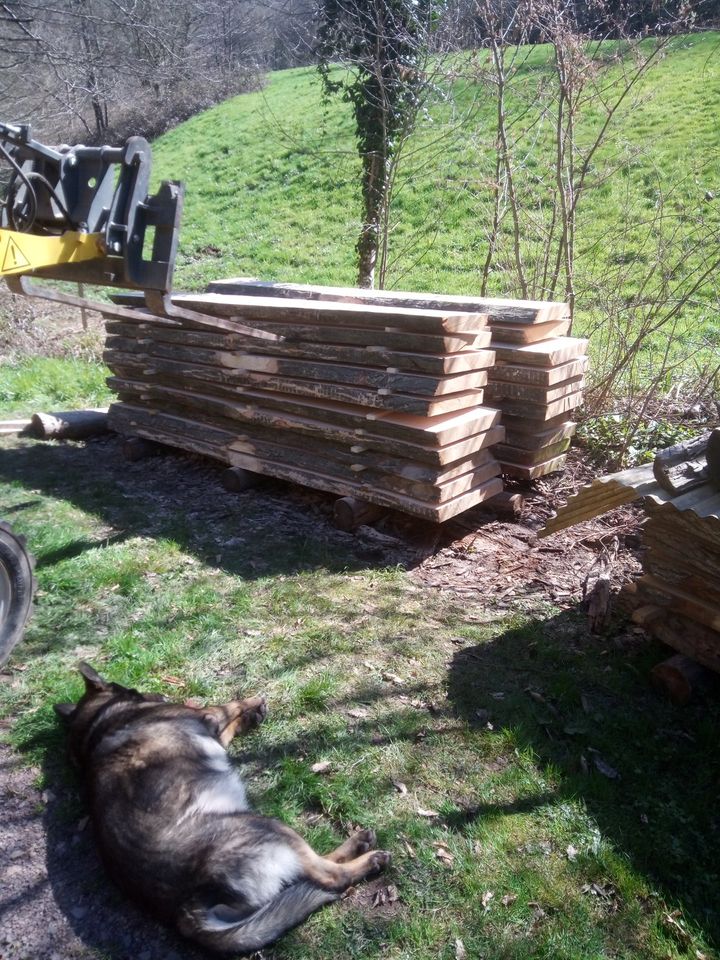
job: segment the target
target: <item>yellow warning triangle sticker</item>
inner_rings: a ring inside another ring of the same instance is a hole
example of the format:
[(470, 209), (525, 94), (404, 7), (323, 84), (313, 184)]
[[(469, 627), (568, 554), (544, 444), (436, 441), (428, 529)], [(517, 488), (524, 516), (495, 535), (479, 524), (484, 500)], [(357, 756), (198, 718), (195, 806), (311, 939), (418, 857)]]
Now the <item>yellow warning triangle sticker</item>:
[(22, 252), (17, 244), (13, 239), (9, 239), (2, 266), (2, 272), (9, 272), (30, 266), (30, 262)]

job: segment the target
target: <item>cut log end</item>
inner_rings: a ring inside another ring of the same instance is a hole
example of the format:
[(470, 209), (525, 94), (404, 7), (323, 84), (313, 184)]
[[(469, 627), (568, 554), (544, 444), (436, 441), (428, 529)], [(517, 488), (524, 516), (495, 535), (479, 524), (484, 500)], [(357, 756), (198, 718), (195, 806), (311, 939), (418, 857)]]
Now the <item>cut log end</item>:
[(651, 672), (651, 680), (655, 689), (667, 696), (676, 705), (686, 705), (694, 696), (706, 692), (715, 680), (711, 671), (690, 658), (681, 654), (677, 654), (656, 665)]
[(82, 410), (54, 413), (46, 413), (40, 412), (33, 414), (28, 432), (33, 436), (40, 439), (63, 439), (80, 440), (105, 433), (109, 430), (107, 410)]
[(224, 488), (230, 492), (239, 493), (256, 487), (261, 483), (262, 479), (261, 475), (240, 467), (231, 467), (223, 471), (221, 479)]
[(335, 501), (333, 512), (334, 523), (338, 529), (347, 532), (353, 532), (358, 526), (371, 523), (379, 518), (384, 511), (381, 507), (353, 497), (345, 497)]
[(507, 517), (511, 519), (520, 519), (525, 505), (525, 500), (522, 494), (503, 491), (491, 498), (483, 505), (492, 510), (500, 516)]

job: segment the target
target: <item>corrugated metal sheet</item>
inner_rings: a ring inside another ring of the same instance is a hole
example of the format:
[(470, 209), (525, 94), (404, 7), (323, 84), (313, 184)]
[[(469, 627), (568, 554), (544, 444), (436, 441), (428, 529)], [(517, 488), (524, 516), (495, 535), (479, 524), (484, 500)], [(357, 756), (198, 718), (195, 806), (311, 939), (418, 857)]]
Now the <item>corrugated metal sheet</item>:
[(700, 518), (705, 519), (715, 528), (716, 523), (720, 528), (720, 492), (708, 484), (704, 484), (684, 494), (674, 495), (661, 488), (653, 475), (653, 464), (651, 463), (596, 479), (573, 495), (539, 533), (539, 537), (545, 537), (578, 523), (601, 515), (616, 507), (639, 499), (648, 500), (664, 510), (681, 511), (690, 511)]

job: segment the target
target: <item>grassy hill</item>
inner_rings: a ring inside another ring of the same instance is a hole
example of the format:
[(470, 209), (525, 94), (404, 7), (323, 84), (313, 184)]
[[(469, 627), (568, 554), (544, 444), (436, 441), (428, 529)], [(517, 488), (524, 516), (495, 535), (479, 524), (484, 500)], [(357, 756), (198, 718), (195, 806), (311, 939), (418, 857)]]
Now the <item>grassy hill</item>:
[[(240, 96), (188, 121), (161, 138), (155, 145), (157, 175), (184, 180), (188, 189), (177, 284), (199, 288), (213, 278), (242, 274), (280, 280), (350, 284), (355, 281), (354, 248), (359, 228), (358, 159), (355, 152), (349, 104), (323, 103), (316, 73), (308, 68), (273, 73), (264, 91)], [(607, 142), (593, 162), (590, 188), (578, 210), (578, 333), (593, 333), (596, 360), (643, 324), (658, 326), (647, 300), (660, 294), (665, 304), (676, 299), (680, 287), (718, 246), (720, 201), (712, 198), (720, 187), (720, 33), (677, 38), (657, 65), (652, 68), (615, 118)], [(494, 104), (489, 88), (459, 78), (421, 122), (408, 151), (395, 204), (390, 287), (463, 293), (478, 292), (491, 214), (492, 152)], [(507, 109), (528, 150), (517, 178), (525, 197), (539, 207), (547, 198), (548, 161), (554, 148), (551, 102), (546, 100), (547, 116), (523, 115), (523, 96), (549, 80), (548, 48), (536, 47), (522, 65)], [(708, 282), (682, 314), (661, 326), (661, 336), (649, 337), (638, 363), (646, 380), (663, 354), (669, 333), (684, 361), (699, 347), (718, 347), (715, 288)], [(518, 295), (518, 285), (507, 256), (500, 256), (490, 275), (490, 292), (502, 296)], [(593, 104), (582, 115), (577, 137), (581, 145), (590, 143), (603, 117)], [(536, 252), (528, 239), (524, 251), (530, 265)]]

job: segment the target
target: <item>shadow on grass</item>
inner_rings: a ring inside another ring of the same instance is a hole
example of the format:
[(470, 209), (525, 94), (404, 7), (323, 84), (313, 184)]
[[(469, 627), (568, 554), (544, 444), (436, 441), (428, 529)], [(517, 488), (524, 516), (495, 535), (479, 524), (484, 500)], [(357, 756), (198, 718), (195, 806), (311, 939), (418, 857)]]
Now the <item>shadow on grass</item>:
[[(38, 559), (45, 566), (108, 543), (135, 536), (172, 540), (208, 564), (248, 579), (322, 568), (332, 571), (348, 571), (387, 566), (387, 552), (376, 545), (367, 545), (336, 529), (331, 522), (333, 498), (314, 493), (302, 502), (303, 491), (269, 478), (257, 489), (239, 494), (226, 491), (221, 484), (222, 464), (170, 452), (130, 464), (123, 458), (120, 439), (113, 436), (84, 444), (25, 442), (5, 447), (0, 458), (0, 480), (71, 503), (115, 530), (114, 536), (101, 538), (96, 542), (79, 540), (54, 555)], [(4, 514), (19, 513), (43, 503), (35, 500), (0, 510)]]
[[(554, 803), (581, 798), (602, 833), (622, 855), (672, 902), (681, 904), (685, 918), (695, 922), (716, 944), (720, 942), (720, 901), (719, 890), (720, 812), (715, 801), (720, 780), (720, 698), (716, 695), (684, 708), (674, 707), (651, 689), (648, 670), (662, 657), (662, 651), (631, 632), (599, 638), (589, 636), (578, 612), (565, 612), (547, 620), (504, 632), (487, 642), (457, 651), (450, 664), (448, 694), (458, 714), (477, 727), (512, 730), (519, 751), (529, 751), (557, 785)], [(486, 804), (467, 811), (467, 818), (507, 814), (507, 808)]]

